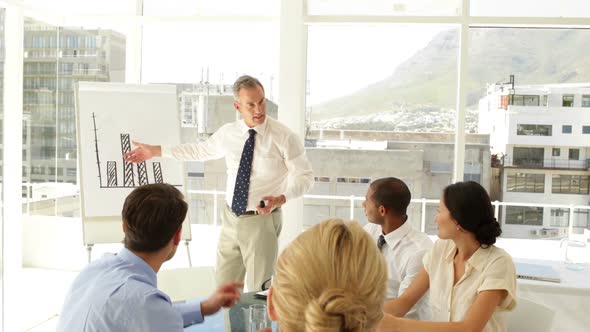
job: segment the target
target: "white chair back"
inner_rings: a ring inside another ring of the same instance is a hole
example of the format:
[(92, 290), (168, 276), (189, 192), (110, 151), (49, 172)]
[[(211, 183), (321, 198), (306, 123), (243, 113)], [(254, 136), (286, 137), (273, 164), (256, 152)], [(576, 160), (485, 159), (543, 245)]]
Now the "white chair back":
[(507, 313), (507, 328), (508, 332), (518, 332), (523, 331), (546, 332), (551, 331), (555, 313), (551, 310), (543, 305), (521, 298), (517, 299), (517, 305), (514, 311)]
[(197, 298), (203, 298), (207, 297), (213, 293), (216, 287), (214, 267), (192, 267), (190, 268), (181, 268), (164, 270), (160, 270), (157, 275), (158, 277), (158, 288), (167, 294), (173, 302), (191, 300)]

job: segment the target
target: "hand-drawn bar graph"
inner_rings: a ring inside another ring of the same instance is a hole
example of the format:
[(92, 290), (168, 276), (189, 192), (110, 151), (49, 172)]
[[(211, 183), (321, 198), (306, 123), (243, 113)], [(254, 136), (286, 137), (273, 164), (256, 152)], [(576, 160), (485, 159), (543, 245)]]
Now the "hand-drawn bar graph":
[(155, 183), (163, 183), (163, 179), (162, 175), (161, 164), (158, 162), (153, 162), (153, 170), (155, 181)]
[[(107, 181), (106, 186), (103, 185), (99, 149), (98, 130), (96, 126), (96, 117), (94, 113), (92, 113), (94, 129), (96, 160), (98, 169), (99, 187), (102, 188), (133, 188), (139, 185), (149, 184), (150, 183), (148, 175), (147, 166), (145, 161), (137, 164), (137, 173), (138, 183), (136, 183), (135, 178), (136, 171), (134, 164), (126, 161), (124, 157), (126, 153), (131, 151), (131, 138), (129, 134), (125, 133), (120, 134), (121, 155), (123, 168), (123, 186), (118, 185), (117, 162), (109, 160), (106, 167)], [(160, 162), (152, 162), (153, 175), (154, 181), (151, 183), (164, 183), (162, 167)], [(178, 187), (181, 185), (173, 185)]]
[(116, 187), (117, 185), (117, 179), (116, 162), (112, 161), (108, 161), (107, 164), (107, 187)]
[(148, 184), (148, 178), (147, 174), (146, 163), (145, 162), (141, 162), (137, 164), (138, 168), (139, 182), (140, 185)]
[(123, 166), (124, 173), (123, 171), (124, 187), (135, 187), (134, 178), (134, 168), (132, 163), (125, 161), (124, 154), (131, 151), (130, 138), (129, 134), (121, 134), (121, 146), (123, 162), (124, 168)]

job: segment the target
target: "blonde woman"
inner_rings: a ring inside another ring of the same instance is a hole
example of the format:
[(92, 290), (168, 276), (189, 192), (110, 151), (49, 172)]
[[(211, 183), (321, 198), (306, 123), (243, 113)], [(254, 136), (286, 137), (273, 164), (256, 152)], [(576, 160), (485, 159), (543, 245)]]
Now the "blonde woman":
[[(431, 251), (424, 256), (424, 267), (405, 292), (399, 297), (385, 304), (385, 312), (394, 316), (386, 315), (379, 327), (379, 331), (420, 331), (455, 332), (473, 331), (496, 332), (507, 331), (502, 312), (512, 310), (515, 306), (516, 277), (514, 265), (510, 256), (503, 250), (493, 245), (501, 232), (500, 226), (494, 217), (494, 213), (488, 194), (482, 186), (474, 181), (455, 183), (445, 188), (435, 220), (437, 224), (439, 240), (435, 243)], [(417, 321), (401, 318), (422, 296), (429, 288), (433, 322)]]
[(385, 299), (387, 274), (384, 258), (378, 251), (376, 244), (357, 222), (331, 219), (313, 227), (300, 235), (284, 250), (277, 262), (273, 284), (268, 297), (269, 314), (272, 320), (278, 321), (280, 331), (294, 332), (299, 331), (373, 331), (383, 316), (383, 304)]

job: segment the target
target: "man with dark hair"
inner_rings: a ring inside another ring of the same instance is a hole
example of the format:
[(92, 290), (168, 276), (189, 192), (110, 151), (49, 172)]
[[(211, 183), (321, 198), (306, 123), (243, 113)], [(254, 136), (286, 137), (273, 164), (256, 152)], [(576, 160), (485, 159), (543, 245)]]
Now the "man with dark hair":
[(170, 298), (158, 289), (156, 275), (163, 263), (173, 257), (181, 238), (181, 230), (188, 208), (183, 196), (176, 188), (167, 184), (150, 184), (139, 187), (132, 191), (126, 199), (122, 211), (124, 238), (124, 248), (117, 254), (107, 254), (100, 259), (89, 264), (76, 278), (66, 298), (58, 325), (57, 331), (78, 331), (82, 332), (115, 331), (183, 331), (183, 327), (203, 321), (204, 316), (213, 314), (222, 308), (232, 306), (239, 300), (240, 294), (237, 288), (243, 285), (238, 282), (232, 282), (220, 287), (211, 297), (202, 302), (191, 302), (172, 305)]
[[(432, 242), (427, 235), (412, 228), (407, 219), (407, 209), (411, 201), (411, 192), (405, 183), (399, 179), (394, 177), (376, 179), (369, 186), (363, 205), (369, 223), (364, 228), (375, 240), (386, 260), (388, 272), (387, 299), (392, 299), (397, 297), (405, 291), (422, 268), (422, 257), (432, 246)], [(430, 320), (431, 314), (426, 294), (405, 317), (421, 320)]]
[(140, 162), (156, 157), (166, 157), (181, 160), (193, 160), (204, 161), (225, 157), (227, 169), (226, 194), (226, 207), (221, 215), (222, 223), (218, 247), (216, 273), (217, 283), (221, 284), (235, 280), (243, 281), (247, 272), (247, 290), (252, 291), (259, 290), (264, 282), (271, 278), (278, 251), (278, 239), (282, 226), (282, 216), (280, 207), (289, 200), (301, 196), (310, 189), (313, 183), (313, 175), (310, 163), (306, 157), (302, 140), (286, 126), (266, 115), (266, 100), (263, 86), (255, 77), (245, 75), (238, 78), (233, 85), (234, 101), (233, 105), (243, 118), (224, 125), (205, 141), (174, 146), (151, 145), (133, 142), (138, 147), (124, 155), (128, 162)]

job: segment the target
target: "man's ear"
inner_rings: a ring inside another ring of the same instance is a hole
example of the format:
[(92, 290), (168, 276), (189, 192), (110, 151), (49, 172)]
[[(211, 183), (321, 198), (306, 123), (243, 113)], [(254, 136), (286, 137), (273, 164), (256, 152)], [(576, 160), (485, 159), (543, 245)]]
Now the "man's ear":
[(173, 244), (177, 246), (180, 242), (181, 240), (182, 226), (182, 224), (174, 235), (173, 238)]
[(238, 102), (236, 101), (234, 101), (233, 104), (234, 108), (239, 112), (241, 113), (240, 108), (240, 106)]
[(268, 315), (271, 320), (273, 321), (277, 321), (278, 319), (278, 317), (274, 308), (272, 297), (273, 295), (273, 289), (272, 285), (269, 289), (269, 292), (267, 298)]
[(380, 205), (379, 208), (379, 212), (381, 216), (385, 216), (387, 213), (387, 209), (382, 205)]

